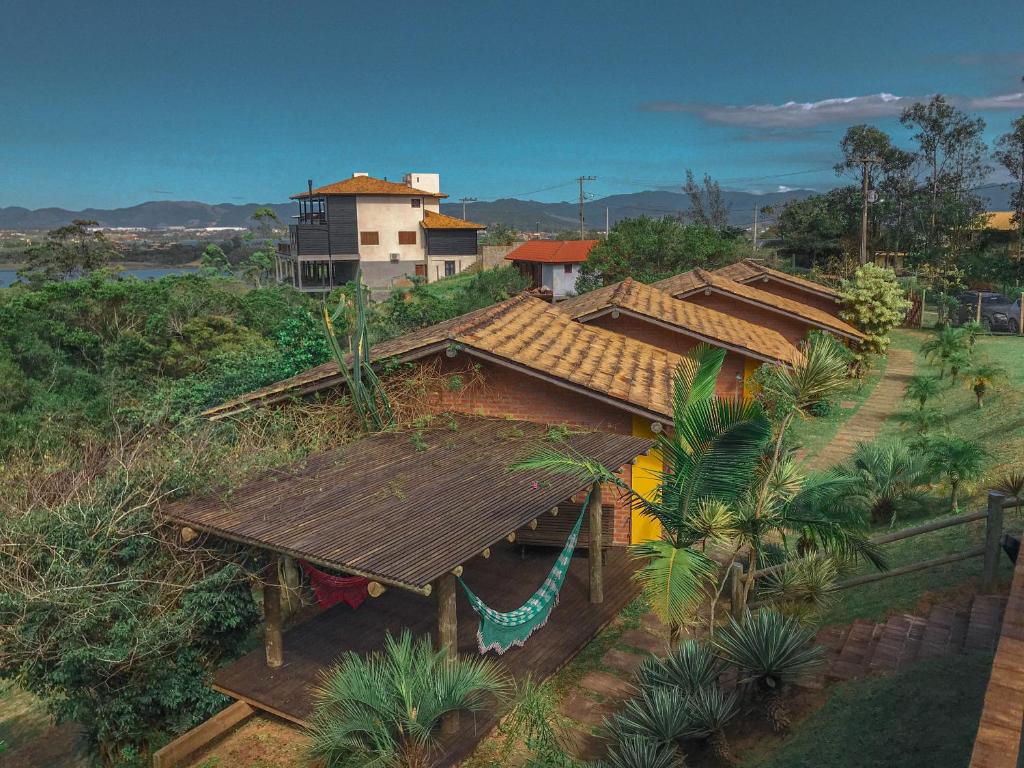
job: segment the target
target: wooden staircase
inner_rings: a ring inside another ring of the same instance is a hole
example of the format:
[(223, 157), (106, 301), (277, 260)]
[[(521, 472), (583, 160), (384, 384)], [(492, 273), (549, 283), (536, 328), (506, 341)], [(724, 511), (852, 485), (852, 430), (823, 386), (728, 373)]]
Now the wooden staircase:
[(815, 642), (826, 649), (826, 662), (824, 671), (807, 682), (808, 687), (821, 688), (829, 681), (846, 681), (874, 674), (896, 672), (917, 661), (978, 650), (994, 650), (998, 641), (1001, 622), (1008, 598), (998, 595), (977, 595), (966, 604), (936, 604), (930, 609), (926, 618), (903, 613), (889, 616), (885, 621), (877, 623), (861, 619), (848, 626), (828, 627), (819, 632)]

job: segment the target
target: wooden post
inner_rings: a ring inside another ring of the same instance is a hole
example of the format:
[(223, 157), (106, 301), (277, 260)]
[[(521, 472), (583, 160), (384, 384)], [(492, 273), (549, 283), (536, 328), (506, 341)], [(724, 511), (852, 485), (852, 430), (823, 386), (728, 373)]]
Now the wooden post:
[[(438, 625), (437, 638), (438, 648), (445, 650), (449, 659), (454, 660), (458, 655), (458, 643), (456, 578), (451, 572), (441, 577), (437, 583)], [(446, 713), (442, 721), (442, 734), (449, 735), (459, 730), (459, 712)]]
[(980, 325), (981, 321), (981, 317), (982, 299), (980, 289), (977, 297), (976, 308), (976, 313), (975, 322)]
[(988, 594), (995, 590), (998, 573), (998, 569), (1001, 546), (1001, 539), (1003, 524), (1003, 507), (1004, 495), (998, 492), (989, 490), (988, 500), (984, 557), (981, 591)]
[(1020, 298), (1019, 306), (1019, 310), (1018, 331), (1020, 335), (1024, 336), (1024, 292), (1022, 292)]
[(739, 622), (745, 611), (744, 568), (743, 563), (734, 562), (731, 566), (728, 573), (730, 592), (730, 615)]
[(588, 557), (590, 576), (590, 601), (594, 604), (599, 604), (603, 602), (602, 526), (602, 492), (600, 483), (595, 483), (591, 492), (588, 509), (589, 541)]
[(263, 605), (265, 624), (265, 648), (267, 665), (272, 668), (280, 668), (283, 663), (281, 589), (279, 578), (278, 556), (273, 556), (266, 572), (263, 590)]
[(922, 288), (921, 299), (921, 310), (919, 320), (919, 327), (922, 328), (924, 327), (924, 316), (926, 305), (927, 288)]

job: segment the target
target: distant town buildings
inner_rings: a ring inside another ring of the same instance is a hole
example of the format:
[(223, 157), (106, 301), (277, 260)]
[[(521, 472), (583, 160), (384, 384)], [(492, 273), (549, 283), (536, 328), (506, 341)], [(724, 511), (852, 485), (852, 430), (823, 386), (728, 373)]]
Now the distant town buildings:
[(400, 278), (418, 276), (430, 282), (460, 273), (478, 260), (478, 232), (485, 226), (440, 213), (440, 176), (435, 173), (407, 173), (401, 183), (371, 177), (365, 173), (354, 173), (351, 178), (307, 191), (293, 196), (299, 207), (294, 223), (289, 225), (289, 240), (278, 247), (278, 278), (306, 292), (325, 292), (354, 279), (357, 268), (361, 268), (364, 282), (371, 287), (387, 287)]

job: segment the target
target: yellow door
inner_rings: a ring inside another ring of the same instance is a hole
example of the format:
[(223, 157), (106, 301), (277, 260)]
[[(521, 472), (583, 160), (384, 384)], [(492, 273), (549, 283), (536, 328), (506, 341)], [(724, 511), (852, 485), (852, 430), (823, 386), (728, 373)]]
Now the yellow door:
[(757, 394), (758, 384), (752, 379), (762, 362), (748, 357), (744, 359), (743, 388), (743, 393), (744, 399), (751, 399)]
[[(637, 494), (649, 499), (653, 496), (658, 484), (658, 478), (663, 466), (660, 454), (656, 450), (647, 455), (640, 455), (632, 468), (632, 488)], [(661, 525), (657, 520), (641, 514), (635, 508), (631, 513), (631, 543), (637, 543), (661, 538)], [(654, 434), (650, 428), (650, 424), (644, 419), (634, 416), (632, 427), (633, 435), (638, 437), (653, 438)]]

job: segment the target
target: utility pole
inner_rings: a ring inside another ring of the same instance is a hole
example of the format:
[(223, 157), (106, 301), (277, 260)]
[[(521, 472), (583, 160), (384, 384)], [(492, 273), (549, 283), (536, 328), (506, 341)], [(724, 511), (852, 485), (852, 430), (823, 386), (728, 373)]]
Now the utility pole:
[(609, 233), (610, 229), (609, 225), (610, 217), (609, 213), (609, 209), (606, 205), (606, 217), (605, 238), (606, 242), (609, 237)]
[(585, 198), (584, 187), (584, 183), (588, 181), (592, 181), (596, 180), (597, 176), (581, 176), (577, 179), (579, 186), (579, 209), (580, 231), (580, 238), (581, 240), (585, 238), (585, 228), (584, 205)]
[(752, 241), (753, 250), (756, 254), (758, 247), (758, 235), (759, 213), (759, 206), (755, 205), (754, 208), (753, 236)]
[(474, 197), (463, 197), (458, 200), (462, 203), (462, 217), (465, 221), (467, 215), (466, 210), (466, 204), (469, 202), (475, 202), (479, 200)]
[(860, 256), (859, 260), (861, 265), (867, 264), (867, 247), (868, 217), (870, 169), (871, 165), (880, 164), (882, 160), (876, 157), (861, 157), (854, 161), (862, 165), (862, 206), (861, 229)]

